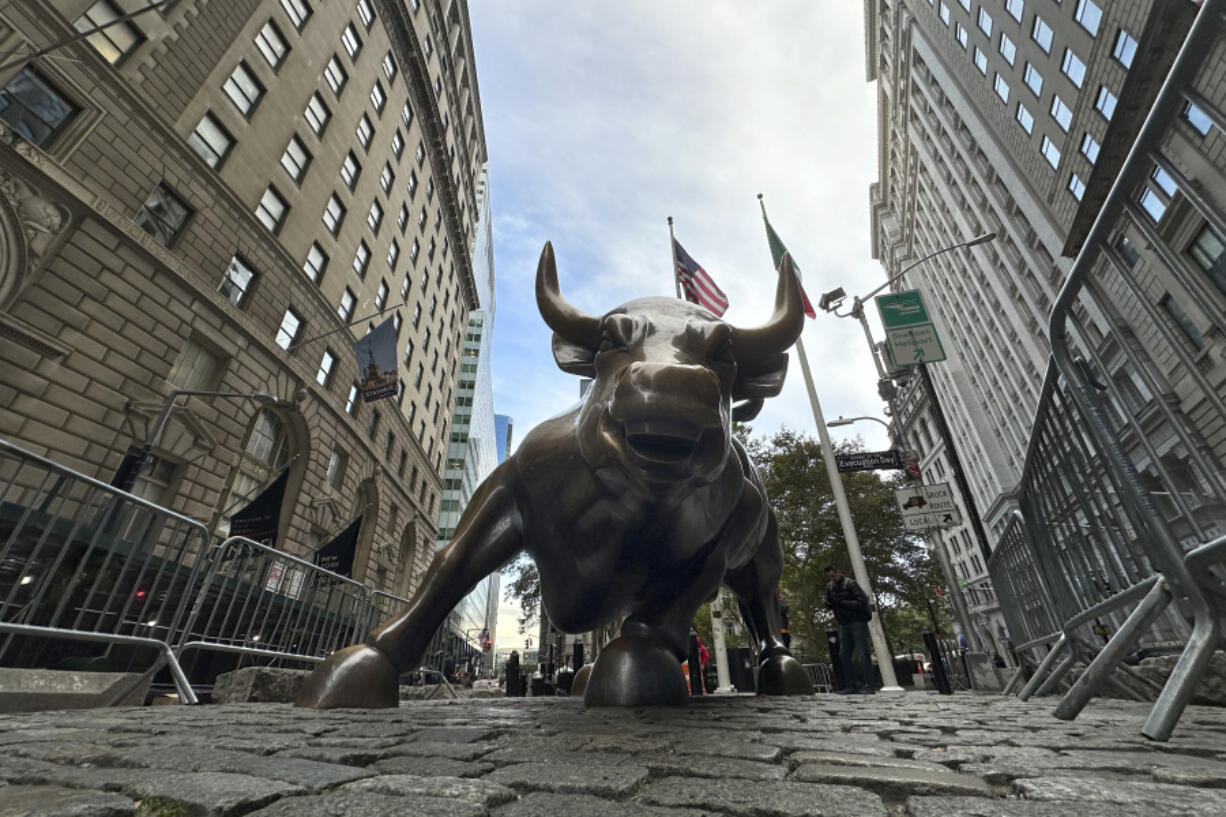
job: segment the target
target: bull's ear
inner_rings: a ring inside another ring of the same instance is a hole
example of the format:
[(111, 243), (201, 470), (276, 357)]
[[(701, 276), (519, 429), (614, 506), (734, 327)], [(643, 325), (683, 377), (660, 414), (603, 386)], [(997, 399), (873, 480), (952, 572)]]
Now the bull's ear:
[(552, 338), (552, 349), (555, 360), (560, 369), (568, 373), (588, 377), (595, 377), (594, 357), (596, 352), (585, 347), (566, 340), (555, 333)]
[(731, 396), (733, 401), (760, 399), (776, 396), (782, 389), (787, 372), (788, 356), (785, 352), (757, 360), (738, 362), (737, 376), (732, 388)]

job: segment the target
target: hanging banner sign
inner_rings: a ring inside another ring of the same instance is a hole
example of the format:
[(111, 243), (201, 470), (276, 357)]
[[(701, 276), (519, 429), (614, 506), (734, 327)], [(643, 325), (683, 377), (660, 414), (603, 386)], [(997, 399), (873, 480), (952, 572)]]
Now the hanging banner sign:
[(282, 504), (288, 479), (288, 468), (248, 504), (230, 517), (230, 536), (241, 536), (271, 547), (275, 547)]
[(368, 403), (377, 400), (395, 396), (399, 382), (396, 346), (397, 337), (393, 317), (389, 319), (357, 341), (354, 347), (358, 367), (362, 375), (359, 385), (364, 401)]
[(363, 517), (359, 516), (344, 530), (333, 539), (314, 553), (314, 564), (333, 573), (348, 577), (352, 576), (354, 559), (358, 537)]

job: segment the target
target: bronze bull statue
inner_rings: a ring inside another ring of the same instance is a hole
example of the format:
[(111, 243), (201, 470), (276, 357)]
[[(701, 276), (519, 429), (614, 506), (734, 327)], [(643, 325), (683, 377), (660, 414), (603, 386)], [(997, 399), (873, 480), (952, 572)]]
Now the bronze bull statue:
[(450, 611), (476, 583), (526, 549), (540, 573), (543, 607), (556, 628), (583, 633), (624, 615), (619, 636), (600, 652), (589, 677), (584, 700), (588, 706), (677, 705), (688, 699), (680, 662), (687, 655), (689, 626), (697, 610), (725, 582), (735, 593), (760, 655), (759, 693), (775, 695), (812, 693), (806, 673), (781, 642), (777, 589), (783, 555), (763, 482), (731, 430), (732, 419), (749, 419), (784, 385), (788, 349), (800, 335), (805, 313), (789, 256), (781, 264), (774, 315), (766, 325), (750, 329), (735, 328), (701, 307), (677, 299), (655, 296), (631, 301), (600, 317), (582, 314), (560, 295), (552, 245), (545, 244), (535, 280), (538, 308), (553, 334), (553, 356), (562, 370), (595, 379), (580, 405), (537, 426), (475, 492), (448, 545), (436, 555), (417, 595), (398, 618), (370, 633), (365, 643), (333, 653), (308, 679), (295, 704), (320, 708), (398, 706), (398, 675), (417, 666), (431, 637)]

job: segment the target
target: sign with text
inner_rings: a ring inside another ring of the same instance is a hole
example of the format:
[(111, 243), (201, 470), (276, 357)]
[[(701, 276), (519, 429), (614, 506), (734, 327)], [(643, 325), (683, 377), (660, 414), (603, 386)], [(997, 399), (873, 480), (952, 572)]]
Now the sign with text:
[(886, 336), (886, 343), (895, 366), (910, 366), (922, 363), (945, 360), (946, 356), (919, 290), (907, 290), (879, 296), (875, 298)]
[(949, 483), (922, 485), (897, 489), (895, 493), (906, 529), (919, 531), (932, 528), (951, 527), (961, 524), (961, 517)]
[(904, 466), (901, 451), (894, 450), (876, 452), (863, 452), (835, 455), (837, 468), (840, 473), (859, 471), (900, 469)]

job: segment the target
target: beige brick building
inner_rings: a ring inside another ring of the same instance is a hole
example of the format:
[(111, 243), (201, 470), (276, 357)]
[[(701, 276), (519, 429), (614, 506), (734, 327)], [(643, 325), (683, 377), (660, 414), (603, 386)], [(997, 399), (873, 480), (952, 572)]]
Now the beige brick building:
[[(866, 3), (868, 77), (879, 85), (879, 181), (872, 186), (873, 252), (891, 276), (915, 259), (991, 230), (996, 241), (933, 258), (895, 286), (923, 290), (950, 358), (929, 367), (992, 547), (1014, 508), (1051, 346), (1047, 335), (1050, 309), (1129, 150), (1198, 7), (1188, 0), (1117, 2), (1101, 0), (872, 0)], [(1125, 445), (1158, 504), (1179, 492), (1195, 493), (1194, 522), (1178, 533), (1193, 542), (1226, 530), (1226, 508), (1211, 481), (1172, 486), (1170, 474), (1189, 473), (1187, 440), (1200, 438), (1209, 457), (1226, 460), (1222, 429), (1207, 403), (1179, 405), (1194, 383), (1219, 394), (1226, 375), (1226, 337), (1201, 304), (1226, 300), (1222, 230), (1226, 188), (1221, 162), (1224, 54), (1220, 43), (1186, 102), (1146, 183), (1130, 193), (1129, 216), (1114, 226), (1110, 263), (1118, 266), (1118, 288), (1107, 297), (1124, 333), (1104, 332), (1102, 316), (1086, 311), (1078, 316), (1082, 352), (1125, 398), (1109, 407)], [(975, 533), (965, 525), (931, 534), (933, 545), (946, 547), (988, 649), (998, 648), (1006, 633)], [(922, 452), (926, 482), (951, 482), (950, 461), (921, 389), (912, 385), (900, 396), (900, 424), (906, 440)], [(1188, 431), (1178, 434), (1153, 411), (1156, 399), (1175, 407)]]
[[(27, 61), (19, 59), (146, 5), (145, 0), (49, 0), (0, 6), (0, 241), (0, 436), (105, 481), (149, 438), (151, 423), (173, 389), (272, 395), (276, 400), (183, 396), (134, 491), (226, 533), (230, 516), (286, 469), (289, 473), (276, 546), (306, 556), (357, 517), (363, 518), (353, 577), (395, 593), (410, 593), (433, 552), (443, 463), (467, 313), (478, 305), (468, 249), (479, 217), (475, 190), (486, 152), (466, 4), (460, 0), (177, 0)], [(396, 320), (401, 388), (395, 397), (364, 405), (356, 391), (355, 337), (388, 317)]]

